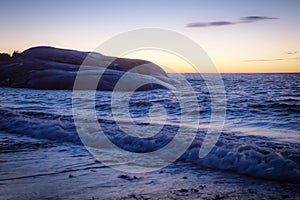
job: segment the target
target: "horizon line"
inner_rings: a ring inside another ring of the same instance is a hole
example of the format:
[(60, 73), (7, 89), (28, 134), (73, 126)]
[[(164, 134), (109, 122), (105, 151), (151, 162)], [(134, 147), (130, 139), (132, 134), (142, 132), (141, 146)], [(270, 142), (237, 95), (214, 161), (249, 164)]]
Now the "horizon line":
[(210, 73), (204, 73), (206, 72), (202, 73), (192, 72), (174, 73), (166, 73), (169, 74), (300, 74), (300, 70), (299, 72), (228, 72), (212, 73), (214, 72)]

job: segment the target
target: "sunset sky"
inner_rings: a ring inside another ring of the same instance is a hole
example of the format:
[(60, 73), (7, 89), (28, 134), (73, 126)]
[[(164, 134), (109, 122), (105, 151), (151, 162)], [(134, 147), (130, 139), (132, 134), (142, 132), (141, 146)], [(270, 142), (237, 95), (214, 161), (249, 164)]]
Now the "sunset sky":
[[(300, 72), (300, 0), (280, 0), (216, 1), (186, 1), (142, 1), (138, 0), (118, 1), (61, 1), (57, 0), (47, 1), (29, 0), (25, 1), (5, 0), (0, 2), (0, 15), (1, 25), (0, 40), (1, 46), (0, 51), (11, 53), (15, 50), (22, 51), (32, 46), (45, 45), (88, 51), (92, 51), (103, 42), (114, 36), (127, 31), (140, 28), (152, 27), (173, 30), (190, 38), (202, 47), (213, 61), (221, 73), (277, 72)], [(191, 72), (188, 66), (173, 56), (158, 52), (149, 52), (145, 51), (133, 53), (127, 56), (151, 60), (159, 64), (167, 65), (181, 72)]]

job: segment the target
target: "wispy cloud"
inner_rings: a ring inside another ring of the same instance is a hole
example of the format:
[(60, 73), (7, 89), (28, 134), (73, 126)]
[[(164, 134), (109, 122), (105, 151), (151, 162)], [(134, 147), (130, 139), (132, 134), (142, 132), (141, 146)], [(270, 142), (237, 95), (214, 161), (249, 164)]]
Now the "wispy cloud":
[(292, 60), (300, 60), (300, 57), (296, 57), (292, 58), (280, 58), (266, 59), (257, 59), (243, 60), (243, 62), (264, 62), (273, 61), (277, 61)]
[(284, 60), (286, 59), (276, 58), (274, 59), (257, 59), (243, 60), (243, 62), (262, 62), (273, 61), (277, 61)]
[(267, 20), (271, 20), (280, 19), (275, 17), (259, 16), (247, 16), (245, 17), (241, 17), (239, 21), (223, 21), (205, 22), (196, 22), (187, 24), (186, 26), (190, 28), (202, 28), (207, 27), (222, 26), (235, 25), (245, 23), (253, 23), (259, 21)]
[(251, 22), (251, 23), (253, 22), (265, 20), (273, 20), (280, 19), (276, 17), (260, 16), (248, 16), (246, 17), (242, 17), (240, 18), (241, 22)]
[(214, 22), (205, 23), (199, 22), (187, 24), (187, 27), (203, 27), (218, 26), (223, 26), (236, 24), (234, 22), (224, 21), (216, 21)]
[(287, 54), (291, 55), (298, 54), (300, 53), (297, 51), (289, 51), (291, 52), (287, 52)]

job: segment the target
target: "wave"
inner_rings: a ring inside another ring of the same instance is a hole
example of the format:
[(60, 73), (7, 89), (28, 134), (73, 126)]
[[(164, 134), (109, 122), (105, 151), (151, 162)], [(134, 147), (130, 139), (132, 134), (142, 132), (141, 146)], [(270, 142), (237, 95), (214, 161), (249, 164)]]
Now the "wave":
[(274, 142), (269, 142), (263, 145), (258, 143), (265, 143), (264, 140), (259, 137), (249, 136), (233, 138), (232, 136), (224, 135), (223, 133), (216, 146), (207, 156), (202, 159), (198, 158), (198, 147), (190, 148), (188, 152), (186, 152), (184, 157), (188, 160), (199, 165), (210, 168), (232, 171), (241, 174), (273, 180), (296, 182), (300, 183), (300, 154), (295, 150), (300, 148), (298, 144), (281, 144)]
[(289, 109), (293, 109), (297, 110), (297, 109), (299, 105), (300, 104), (292, 103), (266, 103), (262, 104), (250, 104), (249, 107), (256, 108), (276, 108)]
[[(200, 159), (198, 155), (205, 133), (205, 129), (201, 129), (191, 146), (189, 148), (178, 161), (181, 162), (189, 162), (197, 166), (210, 168), (218, 170), (227, 170), (241, 174), (267, 179), (294, 182), (300, 183), (300, 152), (296, 151), (300, 149), (300, 144), (275, 141), (271, 141), (261, 136), (241, 136), (232, 132), (222, 134), (213, 150), (205, 157)], [(69, 143), (82, 145), (75, 128), (72, 116), (38, 112), (29, 112), (12, 110), (0, 107), (0, 126), (5, 132), (19, 134), (36, 138), (49, 140), (55, 143)], [(116, 124), (112, 121), (108, 119), (99, 119), (99, 122), (105, 124), (106, 132), (107, 136), (118, 146), (133, 152), (144, 152), (156, 150), (164, 145), (173, 138), (174, 126), (170, 126), (165, 129), (159, 137), (142, 140), (138, 138), (131, 137), (116, 130)]]
[(76, 144), (81, 144), (80, 139), (76, 132), (72, 117), (73, 116), (66, 116), (54, 114), (39, 112), (27, 112), (23, 111), (19, 112), (14, 110), (1, 108), (0, 106), (0, 125), (1, 129), (7, 132), (19, 134), (35, 138), (41, 139), (45, 139), (58, 142), (68, 142)]

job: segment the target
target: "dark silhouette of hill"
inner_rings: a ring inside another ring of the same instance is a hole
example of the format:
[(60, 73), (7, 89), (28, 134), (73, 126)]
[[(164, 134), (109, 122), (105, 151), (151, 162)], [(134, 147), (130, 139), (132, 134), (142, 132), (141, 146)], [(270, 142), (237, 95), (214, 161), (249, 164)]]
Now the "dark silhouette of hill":
[(99, 79), (99, 72), (102, 76), (97, 86), (97, 90), (112, 90), (120, 78), (127, 72), (124, 86), (124, 90), (131, 89), (135, 85), (149, 79), (152, 84), (148, 84), (138, 89), (143, 90), (155, 89), (160, 84), (167, 84), (169, 81), (167, 74), (162, 68), (148, 61), (135, 59), (120, 58), (105, 56), (99, 53), (91, 52), (87, 52), (43, 46), (39, 46), (28, 49), (21, 53), (14, 53), (12, 57), (7, 54), (0, 54), (0, 86), (14, 87), (19, 88), (48, 89), (73, 89), (74, 82), (77, 74), (83, 80), (79, 89), (93, 89), (91, 82)]

